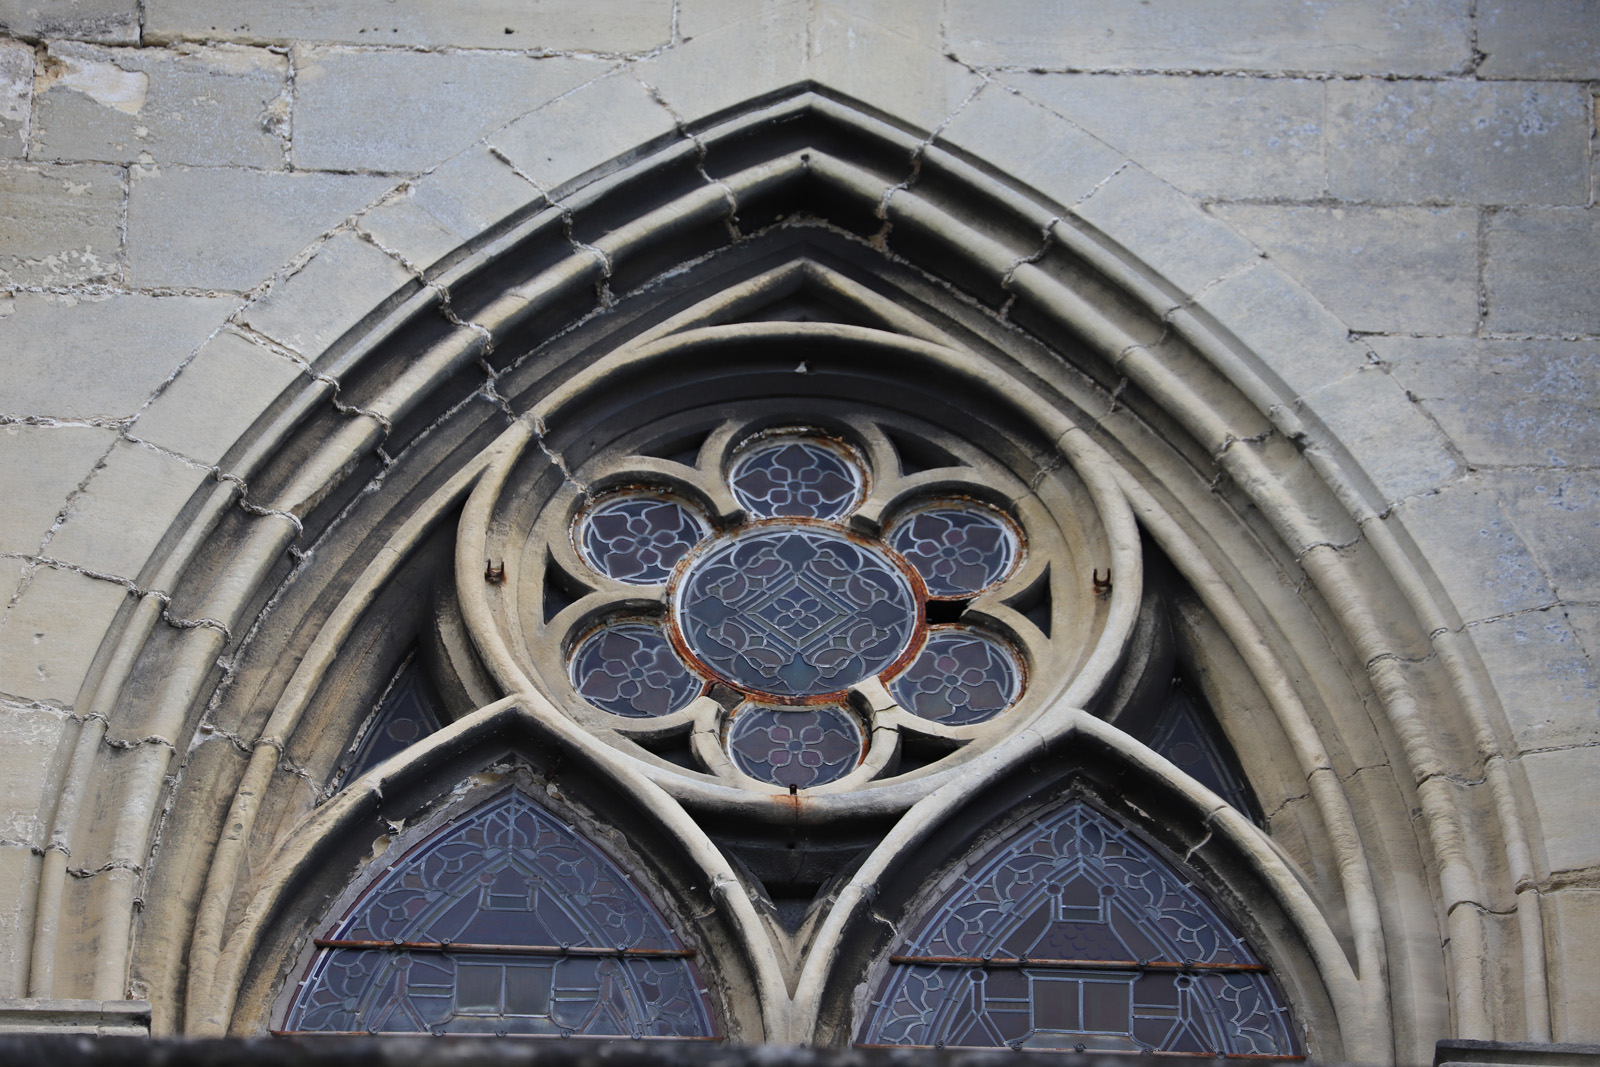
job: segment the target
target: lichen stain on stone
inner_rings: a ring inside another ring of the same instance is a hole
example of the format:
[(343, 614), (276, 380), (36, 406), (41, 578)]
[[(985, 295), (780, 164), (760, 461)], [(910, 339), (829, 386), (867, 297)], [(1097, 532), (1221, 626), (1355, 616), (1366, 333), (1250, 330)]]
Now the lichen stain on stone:
[(35, 83), (35, 93), (40, 94), (56, 86), (80, 92), (102, 105), (130, 114), (137, 114), (145, 104), (149, 86), (149, 77), (145, 73), (127, 71), (112, 63), (49, 54), (42, 62)]

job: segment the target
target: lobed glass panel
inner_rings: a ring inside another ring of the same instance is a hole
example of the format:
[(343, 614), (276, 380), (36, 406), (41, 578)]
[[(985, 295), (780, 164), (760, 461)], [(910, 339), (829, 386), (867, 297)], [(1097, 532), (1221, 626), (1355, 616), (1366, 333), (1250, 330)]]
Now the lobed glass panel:
[(1014, 524), (996, 510), (969, 500), (925, 505), (897, 518), (885, 533), (885, 540), (917, 570), (926, 584), (929, 595), (938, 598), (967, 598), (994, 586), (1010, 574), (1021, 555), (1021, 537)]
[(934, 628), (913, 663), (888, 686), (898, 704), (922, 718), (950, 725), (967, 725), (987, 721), (1011, 707), (1022, 694), (1022, 671), (1019, 656), (1007, 642), (968, 626)]
[(728, 731), (727, 750), (738, 769), (756, 779), (782, 787), (807, 788), (836, 780), (857, 767), (863, 755), (864, 734), (857, 718), (842, 706), (828, 705), (799, 708), (781, 708), (747, 705), (736, 712)]
[(630, 584), (648, 585), (666, 582), (677, 562), (708, 534), (710, 527), (704, 517), (684, 504), (659, 493), (633, 493), (606, 498), (580, 515), (573, 534), (584, 561), (600, 574)]
[(865, 470), (843, 445), (820, 438), (780, 434), (756, 439), (742, 448), (729, 471), (729, 484), (736, 500), (753, 518), (804, 517), (835, 521), (855, 510), (865, 493)]
[(660, 624), (647, 621), (619, 621), (606, 624), (582, 640), (573, 653), (568, 667), (575, 691), (589, 703), (610, 713), (630, 717), (650, 717), (666, 715), (686, 707), (701, 691), (704, 683), (687, 670)]

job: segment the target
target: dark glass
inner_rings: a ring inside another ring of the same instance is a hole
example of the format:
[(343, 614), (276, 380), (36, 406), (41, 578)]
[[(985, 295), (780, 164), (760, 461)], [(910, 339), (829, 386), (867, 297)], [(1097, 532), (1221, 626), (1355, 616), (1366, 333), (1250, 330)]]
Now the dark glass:
[(1202, 710), (1183, 688), (1175, 686), (1154, 725), (1149, 743), (1150, 747), (1215, 792), (1234, 807), (1260, 823), (1259, 810), (1241, 774), (1236, 770), (1230, 747), (1209, 712)]
[(924, 580), (931, 597), (960, 598), (972, 596), (998, 583), (1011, 572), (1020, 554), (1020, 539), (1012, 523), (995, 510), (976, 503), (954, 502), (923, 507), (897, 519), (885, 534), (888, 544), (908, 560)]
[(950, 725), (965, 725), (987, 721), (1012, 706), (1020, 695), (1022, 679), (1017, 654), (1001, 639), (968, 627), (956, 626), (932, 629), (923, 648), (907, 670), (889, 683), (890, 692), (901, 706), (923, 718)]
[[(1182, 1051), (1231, 1054), (1298, 1055), (1300, 1050), (1286, 1003), (1245, 942), (1196, 888), (1127, 829), (1083, 802), (1074, 802), (1028, 825), (974, 860), (960, 881), (944, 893), (894, 955), (963, 958), (970, 964), (892, 964), (861, 1032), (865, 1044), (970, 1045), (1136, 1051)], [(1005, 971), (991, 967), (983, 980), (973, 980), (984, 957), (1025, 961)], [(1141, 969), (1154, 961), (1187, 966), (1189, 971)], [(1108, 969), (1073, 968), (1086, 961), (1126, 964)], [(1069, 962), (1029, 966), (1025, 960)]]
[[(683, 958), (518, 956), (515, 946), (581, 946), (612, 949), (682, 949), (682, 945), (629, 878), (594, 846), (518, 792), (507, 793), (449, 825), (382, 874), (329, 939), (390, 942), (390, 948), (322, 948), (289, 1013), (285, 1029), (299, 1031), (569, 1034), (624, 1036), (709, 1036), (712, 1032), (709, 1003), (691, 963)], [(493, 955), (393, 948), (396, 943), (441, 943), (512, 946)]]
[(575, 690), (590, 704), (614, 714), (631, 717), (662, 716), (686, 707), (701, 691), (703, 683), (686, 669), (660, 625), (642, 620), (609, 623), (585, 638), (575, 649), (569, 667)]
[(800, 708), (775, 708), (748, 705), (736, 712), (729, 729), (727, 745), (730, 756), (741, 771), (759, 780), (783, 787), (807, 788), (840, 779), (858, 765), (862, 756), (863, 734), (855, 717), (842, 707), (829, 705)]
[(830, 520), (844, 517), (856, 507), (864, 492), (864, 474), (860, 466), (842, 447), (818, 439), (781, 435), (761, 440), (744, 448), (735, 460), (729, 474), (729, 484), (738, 503), (754, 518), (807, 517)]
[(679, 502), (654, 493), (609, 497), (579, 516), (575, 537), (585, 561), (601, 574), (631, 584), (654, 584), (666, 581), (678, 561), (707, 534), (709, 526), (699, 514)]
[(777, 697), (807, 697), (837, 692), (884, 670), (904, 654), (916, 630), (920, 607), (908, 577), (882, 552), (826, 527), (762, 527), (722, 542), (690, 565), (677, 591), (675, 619), (690, 652), (718, 676), (749, 691)]
[(343, 781), (349, 782), (423, 737), (440, 729), (441, 720), (427, 691), (427, 684), (419, 666), (413, 661), (404, 668), (390, 687), (349, 762)]

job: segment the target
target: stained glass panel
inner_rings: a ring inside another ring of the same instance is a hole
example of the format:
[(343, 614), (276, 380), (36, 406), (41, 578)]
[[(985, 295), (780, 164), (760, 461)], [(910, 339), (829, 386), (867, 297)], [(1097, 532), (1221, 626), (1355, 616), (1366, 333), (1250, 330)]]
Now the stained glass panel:
[(948, 502), (925, 506), (896, 519), (885, 534), (886, 542), (909, 561), (923, 578), (931, 597), (967, 598), (998, 583), (1011, 572), (1020, 554), (1021, 540), (1013, 524), (995, 510), (973, 502)]
[(907, 670), (890, 683), (889, 690), (900, 705), (920, 717), (950, 725), (964, 725), (983, 722), (1008, 709), (1021, 695), (1023, 673), (1016, 653), (1005, 641), (970, 627), (952, 626), (932, 629), (923, 648)]
[(685, 1037), (712, 1035), (709, 1001), (686, 951), (655, 910), (616, 865), (575, 832), (521, 794), (512, 791), (453, 823), (397, 863), (372, 886), (322, 947), (289, 1012), (285, 1027), (290, 1031), (480, 1033)]
[(842, 446), (817, 438), (777, 435), (746, 446), (736, 459), (729, 473), (729, 484), (738, 503), (754, 518), (805, 517), (832, 520), (841, 518), (856, 508), (863, 494), (865, 479), (861, 466)]
[(836, 780), (853, 770), (861, 760), (864, 736), (856, 717), (843, 707), (828, 705), (802, 708), (743, 707), (735, 714), (727, 738), (728, 753), (740, 770), (758, 780), (785, 787), (808, 788)]
[(599, 573), (630, 584), (654, 584), (666, 581), (678, 561), (709, 532), (709, 524), (696, 512), (680, 502), (657, 494), (628, 494), (603, 500), (580, 516), (575, 533), (577, 543), (584, 560)]
[(1075, 802), (1032, 824), (976, 860), (898, 950), (860, 1038), (866, 1044), (1166, 1051), (1240, 1055), (1297, 1055), (1300, 1050), (1287, 1007), (1268, 973), (1243, 940), (1192, 885), (1125, 828), (1084, 803)]
[(700, 692), (704, 683), (689, 672), (671, 645), (662, 625), (646, 621), (620, 621), (609, 623), (587, 636), (574, 651), (569, 666), (574, 688), (588, 703), (614, 714), (631, 717), (663, 716), (687, 706)]
[(1208, 711), (1203, 710), (1183, 688), (1175, 686), (1154, 725), (1149, 742), (1150, 747), (1212, 790), (1237, 809), (1259, 822), (1259, 810), (1241, 774), (1236, 770), (1227, 742)]
[(440, 718), (427, 692), (427, 684), (418, 665), (413, 661), (403, 669), (385, 695), (378, 710), (349, 761), (343, 781), (349, 782), (423, 737), (440, 729)]

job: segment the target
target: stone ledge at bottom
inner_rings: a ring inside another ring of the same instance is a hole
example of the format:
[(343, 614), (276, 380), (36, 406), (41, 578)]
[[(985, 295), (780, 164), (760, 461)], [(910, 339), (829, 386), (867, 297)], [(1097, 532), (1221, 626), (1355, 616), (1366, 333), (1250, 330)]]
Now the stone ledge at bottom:
[(137, 1037), (149, 1035), (152, 1007), (147, 1001), (107, 1001), (72, 999), (0, 998), (0, 1035), (37, 1034), (84, 1035)]

